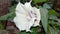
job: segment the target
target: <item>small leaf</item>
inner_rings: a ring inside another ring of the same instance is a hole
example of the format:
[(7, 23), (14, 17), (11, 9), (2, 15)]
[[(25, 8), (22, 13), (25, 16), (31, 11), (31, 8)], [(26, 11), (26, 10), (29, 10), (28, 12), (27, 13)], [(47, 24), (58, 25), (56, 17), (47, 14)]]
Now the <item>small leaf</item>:
[(9, 13), (12, 12), (14, 12), (16, 7), (16, 4), (14, 5), (13, 6), (9, 8)]
[(60, 23), (58, 22), (52, 21), (54, 20), (49, 20), (49, 24), (56, 26), (60, 26)]
[(53, 15), (49, 15), (49, 19), (56, 20), (57, 18), (57, 16)]
[(23, 32), (19, 32), (18, 34), (31, 34), (29, 32), (21, 31)]
[(49, 4), (45, 3), (44, 5), (43, 3), (43, 7), (47, 9), (51, 9), (52, 8)]
[(34, 4), (41, 2), (45, 2), (49, 0), (33, 0)]
[(38, 28), (32, 28), (32, 31), (34, 31), (30, 34), (37, 34)]
[(50, 9), (48, 13), (49, 15), (53, 14), (51, 15), (56, 15), (57, 16), (58, 15), (57, 12), (54, 11), (56, 10)]
[(0, 29), (4, 28), (3, 27), (1, 20), (0, 23)]
[(45, 2), (49, 0), (47, 0), (32, 0), (35, 2)]

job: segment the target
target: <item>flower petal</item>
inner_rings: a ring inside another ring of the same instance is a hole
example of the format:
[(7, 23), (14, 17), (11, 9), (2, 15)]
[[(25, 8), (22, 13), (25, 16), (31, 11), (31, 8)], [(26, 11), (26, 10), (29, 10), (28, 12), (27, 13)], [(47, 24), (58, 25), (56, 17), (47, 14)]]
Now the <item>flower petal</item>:
[[(41, 18), (39, 17), (41, 17), (40, 14), (40, 10), (35, 7), (33, 7), (31, 6), (31, 2), (27, 2), (24, 4), (23, 4), (19, 2), (16, 8), (16, 12), (15, 10), (16, 15), (14, 19), (13, 19), (16, 25), (19, 29), (20, 31), (25, 30), (26, 30), (26, 32), (30, 31), (30, 28), (33, 26), (39, 26), (39, 23)], [(35, 21), (36, 20), (38, 21)]]
[(37, 17), (35, 22), (34, 25), (35, 26), (39, 26), (40, 20), (41, 19), (40, 10), (35, 7), (33, 7), (34, 13), (35, 11), (36, 17)]

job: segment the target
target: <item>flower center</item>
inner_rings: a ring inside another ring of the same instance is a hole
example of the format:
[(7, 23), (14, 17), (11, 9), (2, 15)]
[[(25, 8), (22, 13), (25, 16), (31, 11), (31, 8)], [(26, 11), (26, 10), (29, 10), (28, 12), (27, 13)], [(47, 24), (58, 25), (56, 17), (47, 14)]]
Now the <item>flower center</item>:
[[(37, 14), (32, 11), (30, 11), (28, 17), (29, 22), (32, 19), (34, 20), (34, 22), (37, 21)], [(34, 19), (33, 18), (34, 18)]]

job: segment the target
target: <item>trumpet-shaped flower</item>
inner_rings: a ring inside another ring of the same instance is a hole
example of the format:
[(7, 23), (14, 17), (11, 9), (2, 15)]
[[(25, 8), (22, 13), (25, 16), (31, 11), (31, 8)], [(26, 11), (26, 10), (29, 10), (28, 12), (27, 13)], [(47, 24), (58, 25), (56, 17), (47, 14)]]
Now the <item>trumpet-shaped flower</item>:
[(31, 2), (27, 2), (24, 4), (23, 5), (20, 1), (17, 5), (15, 13), (16, 13), (16, 15), (13, 20), (16, 25), (21, 32), (23, 30), (30, 31), (30, 29), (32, 26), (36, 27), (34, 26), (39, 26), (39, 23), (41, 18), (40, 14), (40, 10), (35, 7), (33, 7), (31, 6)]

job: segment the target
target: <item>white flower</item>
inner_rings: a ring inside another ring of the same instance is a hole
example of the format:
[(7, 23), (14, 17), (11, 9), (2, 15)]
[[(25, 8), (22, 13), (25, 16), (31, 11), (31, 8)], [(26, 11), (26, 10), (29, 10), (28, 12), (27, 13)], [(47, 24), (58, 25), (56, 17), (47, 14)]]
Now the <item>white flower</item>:
[(25, 32), (30, 31), (30, 29), (32, 26), (36, 27), (34, 26), (39, 26), (39, 23), (41, 18), (40, 14), (40, 10), (35, 7), (32, 7), (31, 5), (31, 1), (29, 2), (24, 3), (26, 4), (21, 4), (23, 3), (19, 2), (16, 8), (16, 12), (15, 10), (16, 15), (14, 19), (13, 18), (14, 22), (20, 31), (25, 30), (27, 31)]

